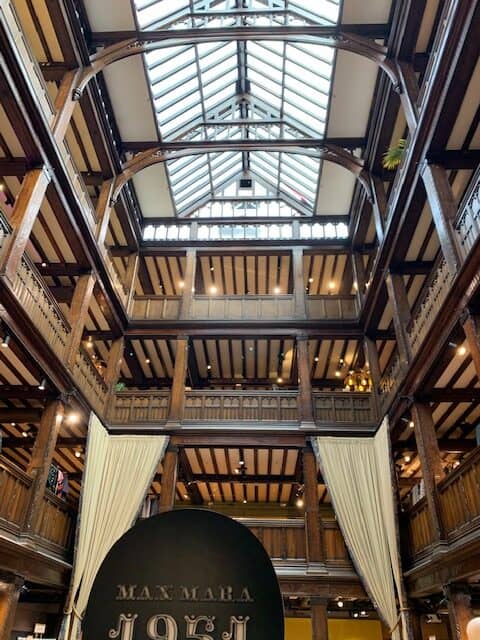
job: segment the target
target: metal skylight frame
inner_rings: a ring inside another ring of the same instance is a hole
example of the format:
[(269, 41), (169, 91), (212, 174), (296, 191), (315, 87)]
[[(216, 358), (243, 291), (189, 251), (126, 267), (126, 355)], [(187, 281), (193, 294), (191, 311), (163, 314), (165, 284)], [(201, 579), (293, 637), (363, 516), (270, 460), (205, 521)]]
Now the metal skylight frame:
[[(179, 139), (196, 141), (236, 139), (322, 138), (325, 134), (332, 80), (335, 51), (328, 47), (284, 41), (237, 41), (233, 40), (160, 49), (144, 54), (161, 138), (165, 141)], [(168, 161), (167, 167), (173, 200), (178, 214), (185, 217), (203, 206), (232, 182), (249, 176), (263, 185), (272, 196), (282, 199), (305, 215), (311, 215), (315, 210), (322, 161), (304, 155), (255, 151), (226, 153), (211, 153)], [(246, 0), (247, 7), (238, 8), (239, 0), (133, 0), (140, 28), (147, 30), (184, 28), (239, 27), (245, 24), (267, 26), (308, 24), (337, 25), (341, 0)]]

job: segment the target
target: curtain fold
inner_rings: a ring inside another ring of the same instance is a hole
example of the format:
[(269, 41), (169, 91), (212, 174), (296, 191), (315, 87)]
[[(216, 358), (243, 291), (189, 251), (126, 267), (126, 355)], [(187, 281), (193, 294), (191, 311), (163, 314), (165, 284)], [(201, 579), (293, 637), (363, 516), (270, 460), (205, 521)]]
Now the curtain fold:
[[(388, 422), (385, 418), (375, 438), (350, 438), (320, 437), (313, 439), (317, 459), (332, 499), (338, 521), (354, 563), (364, 583), (366, 589), (383, 619), (392, 631), (392, 638), (400, 640), (396, 595), (400, 604), (400, 610), (403, 614), (403, 599), (401, 570), (399, 561), (391, 473)], [(407, 640), (406, 624), (402, 614), (402, 636)]]
[(88, 602), (89, 595), (97, 572), (107, 553), (113, 545), (133, 523), (167, 445), (168, 436), (109, 436), (95, 414), (91, 414), (89, 426), (85, 468), (83, 478), (76, 547), (70, 588), (61, 636), (65, 640), (76, 640), (80, 633), (80, 623)]

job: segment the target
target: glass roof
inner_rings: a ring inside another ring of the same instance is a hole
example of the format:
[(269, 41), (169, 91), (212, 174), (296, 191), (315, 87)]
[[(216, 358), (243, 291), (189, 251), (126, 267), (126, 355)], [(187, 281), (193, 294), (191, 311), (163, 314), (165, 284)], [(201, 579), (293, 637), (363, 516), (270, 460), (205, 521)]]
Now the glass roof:
[[(145, 56), (160, 136), (163, 141), (188, 140), (197, 143), (209, 141), (298, 139), (303, 138), (323, 138), (325, 134), (335, 54), (333, 47), (278, 41), (231, 41), (170, 47), (148, 52)], [(229, 185), (243, 178), (250, 179), (272, 197), (283, 200), (307, 216), (315, 210), (321, 162), (317, 159), (301, 154), (255, 150), (242, 152), (233, 150), (192, 156), (169, 161), (167, 167), (174, 204), (179, 215), (188, 215), (214, 198)], [(271, 27), (304, 24), (332, 25), (338, 22), (340, 0), (189, 0), (135, 0), (137, 18), (141, 29), (236, 27), (254, 25)]]

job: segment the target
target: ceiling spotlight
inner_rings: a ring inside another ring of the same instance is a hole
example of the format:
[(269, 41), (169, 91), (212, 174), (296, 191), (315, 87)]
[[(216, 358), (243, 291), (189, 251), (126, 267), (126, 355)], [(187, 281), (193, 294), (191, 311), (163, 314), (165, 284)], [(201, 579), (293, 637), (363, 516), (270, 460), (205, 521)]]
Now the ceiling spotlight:
[(409, 463), (411, 460), (411, 456), (409, 455), (405, 455), (404, 458), (404, 462)]
[(277, 383), (279, 384), (283, 383), (283, 379), (282, 377), (278, 377), (277, 379)]
[(337, 601), (337, 605), (339, 608), (343, 608), (344, 604), (345, 603), (341, 600), (339, 600)]
[(239, 474), (240, 473), (240, 469), (239, 468), (235, 468), (235, 471), (234, 469), (235, 474)]
[(189, 499), (189, 498), (188, 494), (183, 494), (183, 498), (187, 500)]
[(210, 293), (212, 294), (216, 294), (217, 292), (217, 287), (214, 285), (210, 287)]
[(298, 508), (302, 508), (304, 506), (304, 502), (303, 498), (299, 497), (298, 497), (295, 504)]
[(359, 615), (358, 612), (354, 612), (353, 615), (354, 618), (358, 618)]
[(274, 293), (277, 294), (281, 293), (280, 292), (280, 287), (276, 286), (274, 289)]
[(44, 269), (47, 265), (47, 264), (44, 260), (41, 264), (41, 265)]
[(331, 281), (328, 284), (328, 288), (331, 292), (335, 287), (335, 282)]
[(341, 372), (338, 370), (335, 371), (335, 376), (338, 377), (342, 376), (341, 375)]
[(92, 348), (93, 346), (93, 340), (91, 336), (90, 336), (87, 341), (86, 345), (88, 348)]
[(313, 283), (314, 281), (313, 277), (309, 277), (308, 280), (309, 283)]
[(243, 504), (247, 504), (247, 499), (243, 499)]
[(151, 361), (150, 358), (146, 358), (145, 361), (146, 364), (150, 364)]
[(414, 428), (415, 424), (413, 420), (410, 420), (408, 424), (408, 425), (410, 428)]
[(179, 284), (179, 288), (182, 288), (180, 289), (184, 288), (185, 284), (184, 281), (180, 281)]
[(12, 427), (14, 427), (16, 423), (14, 422), (12, 422), (10, 423)]
[(213, 367), (209, 364), (207, 364), (207, 370), (211, 370), (212, 368)]
[(5, 333), (1, 343), (1, 346), (4, 348), (8, 348), (11, 336), (8, 332), (6, 333)]
[(464, 356), (467, 352), (467, 350), (465, 346), (462, 345), (457, 348), (457, 355), (462, 356)]
[(43, 378), (38, 386), (38, 389), (42, 391), (45, 390), (47, 382), (46, 378)]
[(74, 454), (76, 458), (80, 458), (81, 456), (81, 451), (80, 449), (76, 449)]
[(69, 413), (66, 419), (66, 421), (70, 424), (76, 424), (79, 422), (80, 418), (79, 414), (75, 412), (70, 412), (72, 413)]
[(453, 463), (453, 468), (457, 468), (460, 464), (460, 463), (458, 460)]
[(24, 430), (23, 432), (22, 430), (22, 435), (24, 438), (28, 437), (28, 432)]
[(360, 613), (361, 616), (365, 617), (367, 614), (365, 610), (362, 610)]
[(318, 362), (319, 361), (319, 357), (317, 355), (314, 359), (315, 362)]
[(358, 284), (355, 280), (353, 283), (353, 288), (356, 292), (358, 289)]

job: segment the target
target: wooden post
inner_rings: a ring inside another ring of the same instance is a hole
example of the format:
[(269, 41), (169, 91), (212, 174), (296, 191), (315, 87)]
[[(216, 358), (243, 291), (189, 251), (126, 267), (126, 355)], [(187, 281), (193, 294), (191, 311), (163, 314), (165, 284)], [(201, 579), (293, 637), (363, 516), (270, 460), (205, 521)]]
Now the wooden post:
[(69, 322), (72, 329), (66, 351), (65, 360), (67, 366), (71, 368), (74, 366), (81, 342), (95, 282), (95, 276), (91, 274), (80, 275), (77, 281), (74, 292), (70, 309)]
[(17, 268), (24, 253), (34, 224), (37, 217), (51, 178), (46, 167), (38, 169), (33, 169), (27, 172), (24, 178), (13, 208), (12, 215), (9, 222), (12, 227), (12, 232), (8, 239), (8, 243), (2, 252), (0, 263), (0, 273), (5, 275), (10, 281), (14, 281)]
[(96, 207), (97, 225), (96, 235), (97, 243), (102, 252), (104, 249), (105, 240), (108, 230), (112, 207), (111, 199), (113, 191), (114, 181), (112, 179), (104, 181), (101, 187)]
[(328, 621), (327, 600), (315, 597), (310, 599), (311, 605), (312, 629), (312, 640), (328, 640)]
[(377, 237), (379, 246), (383, 242), (385, 221), (387, 214), (387, 199), (384, 186), (382, 180), (376, 176), (372, 176), (370, 181), (373, 196), (372, 205), (373, 214)]
[(468, 585), (455, 584), (451, 584), (444, 587), (444, 592), (447, 598), (447, 602), (449, 617), (449, 622), (452, 638), (455, 640), (468, 640), (466, 632), (466, 627), (468, 623), (474, 616), (472, 609), (470, 591)]
[(17, 606), (21, 590), (24, 583), (24, 578), (20, 576), (8, 572), (0, 571), (0, 640), (10, 640), (16, 613)]
[(27, 472), (33, 479), (30, 491), (30, 499), (25, 522), (25, 531), (32, 533), (36, 532), (43, 507), (43, 503), (48, 475), (64, 413), (64, 404), (59, 400), (49, 401), (43, 412)]
[(52, 127), (52, 131), (56, 142), (59, 143), (63, 141), (70, 123), (76, 103), (74, 99), (74, 90), (81, 71), (80, 69), (74, 69), (66, 72), (62, 79), (55, 101), (54, 106), (56, 114)]
[(185, 384), (188, 362), (188, 356), (189, 342), (187, 336), (177, 337), (173, 379), (170, 397), (170, 408), (168, 421), (177, 424), (181, 423), (183, 416), (185, 400)]
[(184, 319), (192, 317), (192, 306), (195, 284), (196, 268), (197, 254), (196, 249), (191, 248), (186, 251), (186, 265), (184, 277), (184, 285), (180, 311), (180, 318)]
[(159, 502), (159, 513), (172, 510), (174, 506), (178, 464), (178, 447), (172, 445), (168, 445), (162, 464), (163, 469), (162, 473), (161, 492)]
[(461, 259), (456, 235), (453, 224), (457, 214), (457, 208), (453, 193), (449, 182), (446, 170), (441, 166), (430, 164), (426, 164), (423, 169), (422, 173), (422, 177), (435, 226), (444, 258), (452, 275), (457, 273), (461, 264)]
[(411, 351), (406, 328), (410, 321), (411, 317), (409, 305), (405, 285), (402, 275), (389, 273), (385, 280), (389, 298), (393, 307), (393, 320), (400, 359), (404, 367), (408, 366), (411, 359)]
[(138, 251), (129, 254), (125, 279), (125, 288), (127, 292), (127, 300), (126, 307), (127, 315), (133, 315), (134, 306), (135, 289), (140, 257)]
[(414, 422), (415, 438), (420, 461), (425, 490), (425, 494), (432, 528), (433, 540), (437, 542), (443, 539), (443, 527), (437, 489), (437, 483), (446, 476), (443, 467), (430, 406), (416, 401), (412, 406), (412, 414)]
[(357, 288), (357, 294), (360, 305), (363, 305), (366, 289), (366, 279), (362, 253), (356, 251), (351, 254), (352, 260), (352, 265), (354, 277), (354, 282), (356, 282)]
[(468, 344), (468, 349), (474, 365), (477, 377), (480, 378), (480, 331), (479, 329), (480, 325), (478, 317), (471, 315), (467, 310), (461, 319), (462, 324)]
[(123, 335), (114, 339), (112, 342), (108, 357), (107, 366), (105, 371), (104, 380), (111, 390), (112, 390), (117, 383), (120, 372), (124, 348), (124, 337)]
[(318, 486), (318, 475), (316, 459), (312, 450), (306, 447), (303, 452), (304, 499), (305, 507), (305, 524), (306, 542), (307, 562), (321, 562), (324, 557), (322, 545), (322, 534), (319, 515)]
[(314, 424), (314, 417), (312, 391), (310, 376), (310, 370), (308, 352), (308, 339), (307, 335), (297, 336), (296, 342), (297, 352), (298, 376), (298, 403), (299, 419), (302, 424), (306, 423), (310, 424)]
[(303, 259), (303, 248), (297, 247), (292, 249), (292, 251), (293, 286), (294, 298), (294, 317), (300, 319), (306, 319), (306, 298), (304, 278)]
[(369, 369), (372, 382), (372, 388), (374, 396), (377, 416), (380, 416), (380, 408), (379, 391), (378, 393), (381, 377), (381, 372), (377, 348), (375, 340), (365, 335), (364, 338), (364, 347), (366, 360)]

